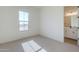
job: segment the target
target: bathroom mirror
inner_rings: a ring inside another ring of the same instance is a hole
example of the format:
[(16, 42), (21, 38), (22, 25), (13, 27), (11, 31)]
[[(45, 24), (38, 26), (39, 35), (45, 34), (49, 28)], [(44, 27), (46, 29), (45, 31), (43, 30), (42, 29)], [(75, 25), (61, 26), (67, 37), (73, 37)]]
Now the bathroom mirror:
[(79, 26), (79, 19), (77, 17), (79, 16), (76, 15), (70, 16), (71, 18), (71, 27), (75, 27), (78, 28)]
[(72, 7), (65, 7), (65, 12), (64, 21), (65, 19), (64, 26), (67, 27), (71, 27), (69, 28), (74, 27), (75, 27), (79, 29), (79, 20), (78, 11), (79, 7), (78, 9), (75, 5), (75, 7), (70, 6)]

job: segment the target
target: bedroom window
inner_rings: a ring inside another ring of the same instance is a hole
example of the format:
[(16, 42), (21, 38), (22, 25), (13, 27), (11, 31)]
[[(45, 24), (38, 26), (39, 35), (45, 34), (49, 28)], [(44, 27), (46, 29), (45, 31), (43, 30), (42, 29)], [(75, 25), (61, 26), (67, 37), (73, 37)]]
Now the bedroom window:
[(27, 31), (28, 29), (28, 19), (29, 15), (28, 12), (23, 11), (19, 11), (19, 31)]

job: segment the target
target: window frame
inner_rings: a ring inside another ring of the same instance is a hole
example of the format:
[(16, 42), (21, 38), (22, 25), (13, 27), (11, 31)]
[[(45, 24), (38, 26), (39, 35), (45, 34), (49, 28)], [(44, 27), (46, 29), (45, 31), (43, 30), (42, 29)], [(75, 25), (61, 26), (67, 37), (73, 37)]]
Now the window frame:
[(29, 13), (25, 11), (19, 11), (19, 31), (25, 32), (23, 31), (28, 31), (29, 18)]

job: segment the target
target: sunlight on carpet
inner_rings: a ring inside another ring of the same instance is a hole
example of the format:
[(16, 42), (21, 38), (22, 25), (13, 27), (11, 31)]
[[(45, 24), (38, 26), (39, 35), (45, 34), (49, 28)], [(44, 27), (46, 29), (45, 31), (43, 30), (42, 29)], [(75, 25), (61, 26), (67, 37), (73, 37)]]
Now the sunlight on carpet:
[(22, 46), (24, 50), (24, 52), (45, 52), (47, 51), (40, 46), (33, 40), (31, 40), (23, 43), (22, 42)]

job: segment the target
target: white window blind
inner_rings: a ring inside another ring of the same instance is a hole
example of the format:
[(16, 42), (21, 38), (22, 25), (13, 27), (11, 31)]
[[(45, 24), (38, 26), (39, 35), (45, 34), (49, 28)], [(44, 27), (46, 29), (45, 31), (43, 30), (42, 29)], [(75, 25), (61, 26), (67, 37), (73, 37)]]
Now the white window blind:
[(19, 30), (22, 31), (27, 31), (28, 29), (28, 19), (29, 15), (28, 12), (23, 11), (19, 11)]

